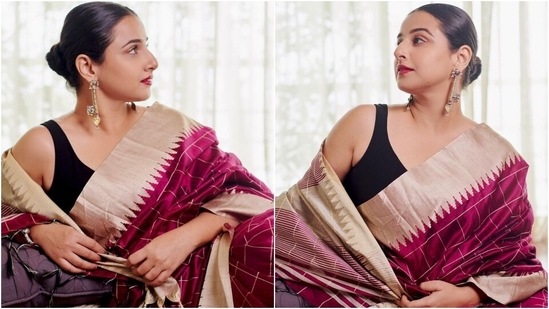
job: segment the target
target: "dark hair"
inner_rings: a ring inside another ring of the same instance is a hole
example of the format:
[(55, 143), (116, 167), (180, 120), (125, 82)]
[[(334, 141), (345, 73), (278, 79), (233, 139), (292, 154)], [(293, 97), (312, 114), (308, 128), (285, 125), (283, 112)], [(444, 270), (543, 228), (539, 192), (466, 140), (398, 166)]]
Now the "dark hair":
[(409, 14), (419, 11), (423, 11), (428, 13), (440, 21), (442, 31), (445, 35), (449, 42), (451, 51), (455, 51), (465, 44), (472, 49), (472, 58), (464, 72), (463, 77), (463, 89), (472, 82), (480, 75), (482, 67), (481, 60), (476, 54), (478, 49), (476, 29), (469, 15), (462, 9), (452, 5), (437, 3), (433, 3), (424, 5), (414, 10)]
[(58, 74), (65, 78), (68, 86), (78, 89), (80, 85), (80, 77), (75, 65), (75, 60), (78, 55), (82, 54), (86, 55), (95, 62), (102, 63), (104, 59), (104, 52), (113, 39), (113, 30), (116, 24), (124, 17), (131, 15), (137, 16), (134, 11), (122, 5), (110, 2), (89, 2), (77, 6), (68, 13), (65, 19), (61, 33), (59, 43), (53, 45), (50, 50), (46, 55), (46, 59), (50, 68)]

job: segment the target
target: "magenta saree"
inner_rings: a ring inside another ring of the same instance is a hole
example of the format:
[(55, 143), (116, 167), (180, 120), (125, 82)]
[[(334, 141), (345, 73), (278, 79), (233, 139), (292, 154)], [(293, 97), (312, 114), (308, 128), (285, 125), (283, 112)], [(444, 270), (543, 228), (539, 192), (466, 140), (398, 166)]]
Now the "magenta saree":
[(159, 235), (176, 228), (196, 217), (202, 211), (209, 211), (241, 222), (237, 228), (219, 235), (212, 243), (195, 250), (173, 274), (164, 290), (147, 288), (138, 278), (127, 278), (124, 271), (107, 265), (89, 276), (116, 280), (116, 289), (110, 305), (132, 307), (152, 303), (158, 305), (237, 307), (273, 307), (273, 224), (272, 195), (267, 187), (245, 169), (234, 155), (220, 150), (214, 131), (165, 106), (155, 103), (144, 114), (96, 171), (85, 187), (67, 217), (31, 183), (8, 151), (3, 157), (2, 234), (7, 234), (30, 225), (56, 218), (81, 230), (107, 248), (112, 255), (125, 258)]
[(535, 247), (531, 243), (531, 230), (534, 219), (531, 206), (528, 201), (525, 181), (528, 165), (506, 141), (485, 125), (481, 124), (466, 132), (421, 165), (405, 173), (370, 200), (357, 207), (351, 202), (339, 180), (320, 151), (304, 177), (294, 186), (276, 198), (275, 209), (276, 275), (311, 305), (324, 307), (394, 306), (403, 294), (414, 300), (426, 295), (418, 286), (422, 281), (441, 280), (455, 284), (474, 284), (491, 299), (485, 306), (500, 306), (547, 307), (547, 274), (536, 257)]

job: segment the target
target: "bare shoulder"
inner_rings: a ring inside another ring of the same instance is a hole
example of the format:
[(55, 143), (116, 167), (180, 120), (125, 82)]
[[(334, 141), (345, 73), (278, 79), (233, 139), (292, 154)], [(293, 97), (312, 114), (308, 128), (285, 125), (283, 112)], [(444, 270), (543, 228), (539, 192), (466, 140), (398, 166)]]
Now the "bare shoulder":
[(359, 105), (351, 109), (337, 122), (332, 131), (337, 134), (338, 133), (344, 133), (348, 139), (350, 137), (349, 133), (355, 134), (362, 135), (362, 133), (368, 133), (369, 129), (373, 130), (374, 125), (375, 121), (376, 110), (374, 105), (369, 105), (365, 104), (363, 105)]
[(326, 139), (323, 150), (326, 157), (330, 164), (341, 179), (343, 178), (353, 165), (363, 154), (370, 142), (373, 131), (375, 120), (375, 105), (364, 104), (355, 107), (348, 111), (335, 125), (330, 132)]
[(16, 160), (27, 173), (38, 183), (43, 186), (43, 177), (49, 170), (53, 171), (55, 157), (53, 140), (48, 130), (43, 126), (39, 125), (32, 128), (24, 134), (12, 148), (12, 154)]

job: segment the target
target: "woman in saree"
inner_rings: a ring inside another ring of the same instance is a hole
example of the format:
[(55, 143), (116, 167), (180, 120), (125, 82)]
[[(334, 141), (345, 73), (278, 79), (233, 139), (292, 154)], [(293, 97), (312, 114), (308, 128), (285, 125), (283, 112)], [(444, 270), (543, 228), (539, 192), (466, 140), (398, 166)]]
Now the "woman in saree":
[(477, 55), (476, 31), (468, 14), (460, 8), (445, 4), (428, 4), (411, 12), (402, 23), (394, 56), (394, 71), (399, 89), (411, 95), (406, 105), (361, 105), (351, 110), (339, 120), (327, 137), (309, 169), (300, 181), (275, 199), (276, 287), (276, 306), (351, 307), (374, 306), (433, 307), (506, 306), (547, 307), (547, 274), (536, 257), (536, 250), (531, 241), (533, 215), (525, 184), (528, 165), (507, 141), (485, 124), (478, 124), (463, 115), (460, 106), (460, 92), (478, 77), (481, 71), (481, 62)]
[(132, 103), (150, 98), (153, 73), (158, 67), (157, 60), (148, 49), (146, 32), (138, 16), (129, 8), (111, 2), (90, 2), (75, 7), (66, 16), (59, 42), (45, 55), (50, 68), (63, 77), (76, 93), (76, 105), (72, 112), (30, 129), (2, 158), (2, 305), (30, 307), (90, 305), (134, 307), (138, 306), (273, 307), (273, 223), (272, 194), (265, 185), (246, 170), (235, 155), (221, 151), (213, 130), (158, 102), (146, 108)]

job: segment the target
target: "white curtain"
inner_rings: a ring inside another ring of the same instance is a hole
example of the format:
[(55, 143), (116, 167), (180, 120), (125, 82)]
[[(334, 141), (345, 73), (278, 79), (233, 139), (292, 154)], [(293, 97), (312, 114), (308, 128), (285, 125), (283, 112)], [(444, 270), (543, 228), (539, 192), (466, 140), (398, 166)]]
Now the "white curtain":
[[(361, 103), (405, 103), (408, 96), (397, 89), (393, 71), (393, 53), (401, 23), (408, 13), (426, 2), (276, 2), (276, 23), (276, 93), (275, 97), (276, 111), (276, 187), (275, 194), (279, 194), (297, 181), (305, 172), (323, 140), (338, 119), (351, 108)], [(471, 16), (477, 28), (480, 48), (478, 54), (483, 64), (482, 74), (463, 94), (464, 112), (477, 121), (485, 122), (510, 141), (530, 164), (528, 183), (529, 196), (536, 213), (536, 227), (534, 235), (542, 254), (546, 255), (547, 229), (547, 115), (548, 91), (547, 2), (449, 2), (465, 9)]]
[[(198, 121), (215, 129), (222, 149), (236, 154), (250, 171), (273, 188), (274, 184), (274, 45), (274, 3), (262, 2), (119, 2), (135, 11), (143, 21), (149, 40), (149, 47), (160, 63), (155, 73), (151, 99), (141, 104), (148, 105), (156, 101), (180, 110)], [(69, 10), (81, 2), (2, 2), (2, 30), (1, 34), (2, 78), (2, 150), (10, 147), (29, 128), (42, 122), (70, 111), (74, 108), (74, 94), (67, 90), (64, 80), (47, 66), (45, 55), (52, 45), (58, 42), (64, 18)]]

